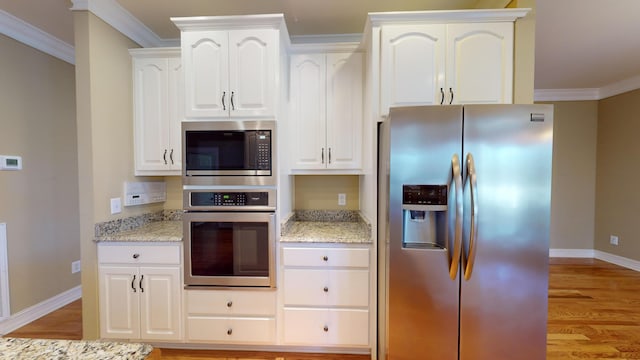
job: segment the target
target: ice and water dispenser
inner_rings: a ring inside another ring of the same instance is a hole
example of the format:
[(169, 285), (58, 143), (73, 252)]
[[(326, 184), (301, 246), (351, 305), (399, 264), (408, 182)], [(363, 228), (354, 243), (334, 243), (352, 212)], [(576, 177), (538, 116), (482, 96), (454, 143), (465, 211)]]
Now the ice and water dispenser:
[(403, 211), (403, 247), (408, 248), (430, 248), (445, 249), (447, 246), (447, 201), (448, 189), (447, 185), (403, 185), (402, 207)]

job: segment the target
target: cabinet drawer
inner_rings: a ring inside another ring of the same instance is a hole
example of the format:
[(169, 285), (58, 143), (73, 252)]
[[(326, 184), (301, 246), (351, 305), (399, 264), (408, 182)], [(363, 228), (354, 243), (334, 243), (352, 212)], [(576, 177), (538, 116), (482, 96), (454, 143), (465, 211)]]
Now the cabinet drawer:
[(367, 307), (369, 303), (369, 270), (342, 270), (301, 269), (284, 269), (284, 305), (311, 306), (332, 306), (355, 307)]
[(197, 341), (213, 341), (229, 343), (274, 343), (276, 330), (275, 327), (275, 319), (271, 318), (226, 318), (204, 317), (188, 317), (187, 322), (188, 340)]
[(110, 245), (100, 244), (98, 247), (98, 263), (105, 263), (140, 264), (181, 264), (181, 255), (179, 245)]
[(285, 308), (284, 313), (284, 340), (286, 344), (329, 345), (351, 345), (364, 346), (368, 345), (369, 331), (369, 312), (364, 310), (322, 309), (311, 309)]
[(276, 295), (275, 291), (245, 291), (223, 290), (187, 290), (186, 303), (187, 309), (187, 313), (191, 315), (243, 316), (275, 316), (276, 306)]
[(369, 249), (361, 248), (283, 248), (283, 262), (284, 266), (295, 267), (351, 267), (368, 268), (369, 264)]

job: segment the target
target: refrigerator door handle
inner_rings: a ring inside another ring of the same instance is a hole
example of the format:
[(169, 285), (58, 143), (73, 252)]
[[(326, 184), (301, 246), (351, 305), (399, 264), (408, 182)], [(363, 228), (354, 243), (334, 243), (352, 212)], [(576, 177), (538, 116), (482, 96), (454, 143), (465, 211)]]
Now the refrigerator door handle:
[(477, 179), (474, 160), (472, 154), (468, 153), (466, 158), (467, 166), (467, 181), (469, 181), (470, 197), (471, 201), (470, 212), (470, 224), (469, 245), (469, 249), (464, 266), (464, 279), (469, 280), (472, 275), (477, 245), (478, 227), (478, 204), (477, 183)]
[(457, 154), (453, 154), (451, 161), (451, 176), (450, 186), (453, 182), (455, 197), (455, 219), (454, 236), (453, 253), (449, 252), (450, 257), (449, 264), (449, 274), (451, 279), (455, 280), (457, 277), (458, 270), (460, 263), (462, 247), (463, 197), (463, 192), (461, 170), (459, 158)]

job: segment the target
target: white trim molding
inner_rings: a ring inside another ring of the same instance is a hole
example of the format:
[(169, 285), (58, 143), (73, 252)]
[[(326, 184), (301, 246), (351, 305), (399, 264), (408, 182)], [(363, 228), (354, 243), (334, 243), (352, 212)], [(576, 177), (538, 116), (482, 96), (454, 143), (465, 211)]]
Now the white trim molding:
[(588, 249), (550, 249), (549, 254), (550, 258), (556, 257), (579, 258), (593, 258), (611, 263), (623, 267), (637, 271), (640, 271), (640, 261), (635, 260), (612, 254), (598, 250)]
[(0, 10), (0, 33), (52, 56), (71, 64), (75, 64), (75, 49), (73, 45), (69, 44), (30, 24), (14, 16), (7, 12)]
[(10, 316), (9, 318), (1, 322), (0, 323), (0, 336), (3, 336), (48, 314), (72, 302), (81, 298), (81, 286), (77, 286), (60, 294)]
[(162, 39), (158, 36), (138, 19), (121, 6), (116, 0), (72, 0), (73, 5), (71, 11), (89, 11), (123, 34), (143, 47), (164, 47), (179, 46), (179, 39)]
[(585, 89), (536, 89), (534, 92), (534, 101), (579, 101), (600, 100), (600, 89), (596, 88), (587, 88)]
[(534, 92), (534, 101), (578, 101), (601, 100), (613, 96), (635, 90), (640, 89), (640, 75), (607, 85), (600, 88), (570, 89), (536, 89)]
[(10, 294), (8, 270), (8, 251), (6, 229), (6, 223), (0, 223), (0, 321), (1, 321), (9, 317), (10, 313)]

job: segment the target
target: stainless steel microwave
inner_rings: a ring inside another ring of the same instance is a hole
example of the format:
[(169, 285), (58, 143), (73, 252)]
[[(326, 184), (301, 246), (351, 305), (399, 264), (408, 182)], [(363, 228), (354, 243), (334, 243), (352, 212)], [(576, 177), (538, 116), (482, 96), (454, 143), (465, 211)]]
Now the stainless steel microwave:
[(182, 122), (182, 136), (183, 152), (182, 167), (183, 185), (276, 185), (276, 179), (274, 149), (275, 151), (275, 133), (276, 125), (275, 121), (232, 121)]

